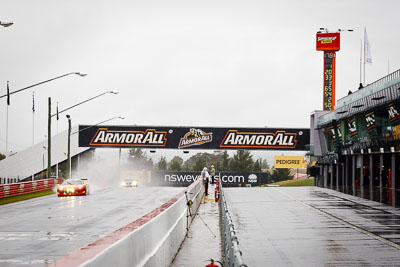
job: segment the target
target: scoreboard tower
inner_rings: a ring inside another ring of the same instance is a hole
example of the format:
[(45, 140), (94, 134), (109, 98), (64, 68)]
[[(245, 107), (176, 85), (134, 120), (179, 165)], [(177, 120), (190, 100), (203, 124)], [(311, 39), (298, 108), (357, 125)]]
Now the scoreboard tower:
[(334, 33), (324, 33), (318, 32), (316, 36), (316, 51), (324, 51), (324, 73), (323, 96), (323, 110), (334, 110), (335, 100), (335, 73), (336, 51), (340, 51), (340, 32)]

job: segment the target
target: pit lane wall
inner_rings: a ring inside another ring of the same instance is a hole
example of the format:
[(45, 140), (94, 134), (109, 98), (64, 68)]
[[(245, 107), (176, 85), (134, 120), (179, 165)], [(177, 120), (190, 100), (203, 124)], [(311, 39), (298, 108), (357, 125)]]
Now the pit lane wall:
[[(188, 187), (167, 202), (135, 221), (92, 243), (49, 265), (53, 267), (67, 266), (104, 267), (116, 266), (120, 267), (129, 266), (169, 266), (177, 253), (179, 248), (185, 237), (192, 221), (195, 218), (187, 215), (191, 214), (195, 214), (200, 204), (204, 191), (201, 181), (197, 180)], [(187, 199), (193, 202), (189, 212), (187, 203)]]
[(49, 190), (53, 190), (57, 183), (61, 183), (64, 179), (46, 179), (44, 180), (38, 180), (27, 182), (7, 184), (4, 184), (0, 185), (0, 198), (2, 198), (20, 195), (37, 192)]

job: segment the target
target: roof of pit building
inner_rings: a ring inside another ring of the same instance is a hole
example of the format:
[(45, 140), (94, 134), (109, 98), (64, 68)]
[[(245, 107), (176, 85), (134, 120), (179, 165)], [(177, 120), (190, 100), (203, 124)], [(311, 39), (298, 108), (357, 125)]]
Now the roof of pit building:
[(389, 103), (394, 100), (400, 99), (400, 69), (390, 74), (342, 98), (338, 99), (337, 104), (334, 111), (331, 111), (319, 118), (317, 124), (320, 126), (328, 124), (335, 120), (339, 120), (374, 108)]
[[(0, 177), (5, 179), (6, 175), (10, 178), (17, 178), (21, 180), (43, 171), (43, 155), (44, 157), (44, 168), (47, 169), (47, 139), (46, 139), (26, 149), (13, 154), (6, 159), (0, 161)], [(54, 136), (52, 136), (51, 151), (52, 166), (67, 160), (68, 140), (68, 131), (64, 131)], [(72, 157), (82, 153), (90, 149), (89, 147), (78, 147), (78, 134), (72, 134), (71, 135), (71, 144), (70, 149)], [(78, 126), (74, 126), (71, 130), (71, 133), (74, 133), (78, 131)]]

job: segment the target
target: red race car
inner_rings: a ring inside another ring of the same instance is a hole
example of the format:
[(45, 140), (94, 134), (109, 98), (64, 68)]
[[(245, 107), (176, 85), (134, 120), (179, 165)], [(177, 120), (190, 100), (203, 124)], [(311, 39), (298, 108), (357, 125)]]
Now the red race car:
[(82, 180), (78, 179), (67, 179), (60, 185), (59, 183), (57, 186), (57, 195), (60, 196), (83, 195), (88, 195), (89, 193), (89, 185), (83, 178)]

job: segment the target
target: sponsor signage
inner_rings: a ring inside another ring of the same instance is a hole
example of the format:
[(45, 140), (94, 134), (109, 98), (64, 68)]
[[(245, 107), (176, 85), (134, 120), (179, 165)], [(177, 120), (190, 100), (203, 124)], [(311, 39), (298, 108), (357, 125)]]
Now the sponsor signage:
[(388, 109), (389, 119), (392, 125), (397, 124), (398, 120), (399, 122), (400, 116), (399, 109), (397, 107), (394, 103), (390, 103), (388, 106)]
[(336, 138), (334, 126), (330, 126), (325, 129), (327, 130), (325, 130), (328, 135), (332, 136), (332, 139), (334, 143), (336, 142)]
[(305, 161), (303, 156), (275, 156), (274, 159), (274, 168), (278, 169), (279, 168), (304, 168), (304, 163)]
[(183, 148), (192, 146), (197, 145), (201, 145), (212, 141), (212, 132), (208, 133), (206, 133), (200, 129), (192, 128), (191, 128), (189, 132), (185, 134), (183, 138), (181, 138), (179, 144), (178, 148)]
[(340, 123), (339, 123), (332, 125), (327, 128), (326, 130), (332, 137), (333, 142), (336, 143), (338, 141), (342, 142), (342, 136), (341, 132)]
[(344, 140), (343, 139), (341, 131), (341, 127), (339, 123), (336, 125), (337, 132), (337, 136), (339, 140), (340, 141)]
[(340, 33), (317, 33), (316, 38), (316, 50), (319, 51), (339, 51), (340, 49)]
[(307, 128), (296, 129), (278, 128), (227, 128), (205, 127), (174, 127), (162, 126), (158, 127), (152, 126), (101, 126), (79, 125), (79, 147), (126, 147), (149, 148), (188, 149), (244, 149), (249, 150), (253, 149), (286, 150), (307, 150), (306, 146), (310, 141), (310, 130)]
[[(189, 185), (198, 179), (201, 179), (200, 174), (202, 172), (189, 172), (167, 171), (151, 171), (151, 185), (168, 186), (187, 186)], [(268, 174), (266, 173), (251, 172), (247, 173), (223, 172), (216, 172), (215, 178), (220, 179), (222, 182), (223, 186), (238, 186), (250, 184), (252, 185), (267, 184)]]
[(374, 114), (374, 112), (370, 112), (365, 114), (365, 117), (367, 129), (369, 134), (376, 134), (376, 120)]
[(350, 137), (354, 137), (357, 136), (357, 128), (356, 124), (355, 117), (350, 117), (352, 118), (348, 118), (348, 125), (349, 133)]

